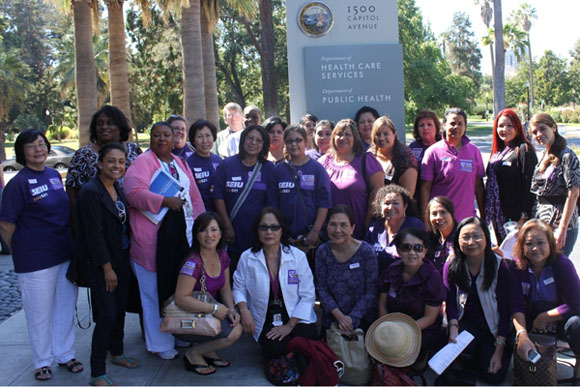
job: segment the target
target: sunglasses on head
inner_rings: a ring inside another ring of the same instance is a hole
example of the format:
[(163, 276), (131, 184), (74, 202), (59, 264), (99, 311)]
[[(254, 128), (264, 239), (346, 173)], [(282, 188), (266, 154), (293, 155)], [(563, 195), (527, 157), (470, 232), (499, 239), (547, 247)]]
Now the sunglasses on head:
[(402, 252), (408, 253), (409, 252), (412, 250), (413, 250), (418, 253), (420, 253), (424, 251), (425, 250), (425, 246), (422, 244), (416, 244), (414, 245), (406, 243), (404, 243), (400, 245), (398, 249)]

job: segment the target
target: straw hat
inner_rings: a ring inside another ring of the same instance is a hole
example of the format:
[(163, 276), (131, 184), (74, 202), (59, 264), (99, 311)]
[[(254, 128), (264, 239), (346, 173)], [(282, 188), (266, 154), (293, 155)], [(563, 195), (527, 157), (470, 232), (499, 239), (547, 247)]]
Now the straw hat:
[(411, 317), (402, 313), (389, 313), (376, 320), (369, 328), (365, 340), (365, 345), (368, 353), (375, 359), (382, 363), (395, 367), (404, 367), (412, 365), (416, 360), (420, 352), (421, 344), (421, 329)]

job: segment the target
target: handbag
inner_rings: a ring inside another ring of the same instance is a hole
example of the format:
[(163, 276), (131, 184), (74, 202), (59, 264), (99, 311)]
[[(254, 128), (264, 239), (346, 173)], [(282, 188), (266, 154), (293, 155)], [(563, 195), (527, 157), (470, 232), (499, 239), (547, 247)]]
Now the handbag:
[[(213, 337), (217, 335), (221, 332), (221, 328), (222, 322), (210, 313), (206, 314), (202, 313), (194, 313), (183, 310), (176, 305), (172, 295), (165, 303), (163, 310), (163, 317), (160, 329), (161, 332), (166, 332), (179, 335), (196, 335)], [(202, 266), (202, 271), (200, 280), (201, 284), (201, 291), (196, 291), (192, 292), (191, 296), (203, 302), (213, 304), (218, 304), (207, 290), (205, 284), (205, 271)]]
[(526, 359), (522, 359), (517, 353), (514, 347), (514, 385), (557, 385), (557, 355), (556, 338), (548, 335), (532, 334), (527, 335), (535, 345), (539, 354), (542, 355), (535, 365)]
[(286, 354), (268, 361), (265, 367), (265, 375), (267, 380), (275, 386), (283, 386), (298, 385), (300, 374), (294, 352), (290, 352)]
[(392, 367), (382, 363), (374, 361), (375, 362), (373, 374), (370, 383), (371, 386), (415, 386), (417, 385), (411, 377), (407, 374), (410, 370), (410, 367), (400, 368)]
[(333, 350), (336, 355), (344, 364), (344, 372), (340, 379), (341, 382), (353, 385), (365, 385), (369, 382), (372, 372), (372, 364), (369, 356), (366, 350), (364, 342), (364, 331), (359, 328), (354, 330), (349, 337), (342, 335), (336, 323), (332, 323), (330, 328), (326, 333), (326, 341), (328, 346)]

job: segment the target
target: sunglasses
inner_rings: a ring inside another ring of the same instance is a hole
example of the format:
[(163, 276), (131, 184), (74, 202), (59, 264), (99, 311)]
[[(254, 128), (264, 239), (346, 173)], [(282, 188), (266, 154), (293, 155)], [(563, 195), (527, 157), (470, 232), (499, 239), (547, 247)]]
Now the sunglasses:
[(401, 244), (398, 249), (402, 252), (408, 253), (409, 252), (412, 250), (413, 250), (418, 253), (420, 253), (424, 251), (425, 250), (425, 246), (422, 244), (417, 244), (413, 245), (405, 243), (403, 244)]
[(265, 232), (269, 230), (274, 231), (274, 232), (279, 230), (281, 229), (281, 225), (277, 224), (268, 225), (266, 224), (261, 224), (258, 226), (258, 230), (261, 231)]
[(121, 223), (121, 224), (125, 224), (127, 216), (126, 215), (126, 210), (125, 206), (123, 202), (118, 200), (118, 201), (115, 202), (116, 207), (118, 211), (118, 216)]

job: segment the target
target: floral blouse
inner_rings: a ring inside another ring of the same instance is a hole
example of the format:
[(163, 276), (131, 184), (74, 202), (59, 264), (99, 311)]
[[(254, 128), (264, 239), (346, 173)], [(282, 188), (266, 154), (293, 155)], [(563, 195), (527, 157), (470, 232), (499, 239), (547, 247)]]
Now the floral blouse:
[[(580, 164), (576, 155), (572, 149), (565, 147), (559, 156), (560, 162), (555, 166), (551, 164), (541, 173), (541, 169), (546, 152), (545, 151), (535, 169), (530, 190), (537, 195), (536, 218), (541, 220), (548, 224), (554, 229), (558, 226), (561, 220), (566, 199), (568, 195), (568, 191), (573, 187), (580, 187)], [(574, 212), (569, 224), (568, 228), (578, 228), (578, 213), (577, 206), (574, 206)]]
[[(66, 179), (66, 186), (68, 186), (79, 189), (93, 177), (97, 174), (97, 166), (98, 154), (93, 151), (90, 143), (89, 145), (79, 148), (72, 157), (69, 167)], [(131, 142), (127, 142), (126, 144), (127, 153), (126, 166), (129, 167), (136, 158), (142, 152), (137, 143)]]

